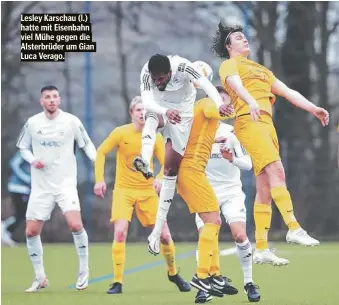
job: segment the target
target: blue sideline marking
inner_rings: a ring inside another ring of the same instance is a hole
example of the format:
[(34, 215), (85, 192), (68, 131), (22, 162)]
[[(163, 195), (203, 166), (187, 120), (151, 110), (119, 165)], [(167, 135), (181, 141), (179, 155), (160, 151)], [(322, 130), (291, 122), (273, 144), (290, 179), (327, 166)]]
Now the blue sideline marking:
[[(165, 264), (165, 260), (163, 260), (155, 262), (146, 264), (129, 269), (124, 272), (124, 275), (132, 274), (138, 272), (146, 270)], [(102, 276), (93, 278), (89, 280), (89, 284), (95, 283), (107, 280), (111, 278), (113, 278), (113, 274), (108, 274)], [(176, 260), (180, 260), (195, 255), (196, 251), (197, 250), (194, 250), (187, 252), (176, 256)], [(75, 288), (75, 284), (73, 284), (68, 286), (68, 288), (74, 289)]]

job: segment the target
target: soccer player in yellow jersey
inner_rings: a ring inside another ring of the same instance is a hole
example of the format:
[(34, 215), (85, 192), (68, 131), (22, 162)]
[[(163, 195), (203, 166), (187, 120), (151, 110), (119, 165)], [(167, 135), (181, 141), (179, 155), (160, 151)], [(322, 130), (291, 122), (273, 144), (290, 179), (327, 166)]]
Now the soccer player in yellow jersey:
[[(219, 125), (219, 120), (225, 118), (220, 116), (218, 108), (210, 98), (206, 98), (197, 102), (194, 108), (194, 117), (192, 126), (185, 153), (179, 167), (177, 183), (177, 188), (178, 192), (185, 201), (191, 213), (198, 213), (205, 224), (203, 227), (199, 236), (198, 249), (198, 266), (196, 274), (191, 281), (191, 285), (199, 290), (196, 299), (196, 303), (208, 302), (207, 296), (210, 295), (221, 297), (225, 294), (233, 294), (238, 293), (236, 289), (228, 284), (226, 278), (222, 277), (220, 273), (219, 260), (219, 252), (218, 239), (221, 222), (218, 201), (205, 173), (205, 169), (207, 164), (214, 141), (215, 135)], [(223, 103), (228, 101), (222, 96)], [(230, 104), (229, 109), (233, 108)]]
[(241, 27), (228, 27), (219, 22), (219, 27), (214, 38), (212, 49), (217, 56), (227, 59), (221, 64), (219, 71), (220, 80), (227, 92), (230, 96), (236, 112), (235, 126), (235, 134), (252, 159), (256, 181), (256, 195), (254, 207), (254, 216), (256, 228), (256, 250), (254, 257), (254, 263), (267, 263), (277, 265), (283, 265), (288, 264), (288, 260), (277, 257), (274, 253), (269, 250), (267, 238), (272, 216), (271, 203), (273, 199), (289, 229), (286, 238), (287, 242), (297, 243), (307, 246), (319, 245), (319, 241), (311, 237), (301, 228), (294, 215), (292, 202), (289, 191), (287, 190), (283, 165), (279, 153), (279, 144), (275, 128), (272, 119), (272, 106), (275, 101), (275, 95), (281, 96), (296, 106), (309, 112), (319, 119), (323, 127), (327, 126), (329, 121), (329, 113), (324, 109), (316, 106), (296, 91), (289, 88), (282, 82), (276, 78), (272, 72), (262, 65), (248, 59), (250, 50), (248, 42)]
[[(117, 160), (115, 184), (113, 193), (111, 222), (114, 223), (114, 239), (112, 247), (112, 255), (114, 275), (113, 283), (107, 293), (112, 294), (122, 293), (123, 274), (124, 270), (126, 242), (129, 224), (130, 223), (134, 209), (141, 224), (145, 227), (149, 227), (153, 228), (155, 221), (158, 205), (158, 198), (157, 194), (160, 188), (159, 175), (154, 181), (153, 179), (145, 180), (141, 173), (137, 172), (134, 168), (133, 161), (140, 152), (142, 131), (144, 124), (143, 106), (141, 102), (141, 97), (137, 96), (132, 101), (130, 105), (130, 114), (132, 119), (132, 123), (115, 128), (99, 147), (97, 151), (97, 158), (95, 164), (95, 177), (96, 183), (94, 189), (96, 195), (103, 198), (106, 190), (106, 184), (104, 178), (104, 174), (105, 156), (117, 147)], [(168, 268), (168, 277), (170, 281), (176, 284), (180, 291), (190, 291), (190, 286), (178, 273), (175, 260), (175, 248), (166, 222), (161, 233), (161, 250), (165, 258)], [(161, 134), (157, 134), (154, 153), (162, 166), (164, 162), (164, 142)]]

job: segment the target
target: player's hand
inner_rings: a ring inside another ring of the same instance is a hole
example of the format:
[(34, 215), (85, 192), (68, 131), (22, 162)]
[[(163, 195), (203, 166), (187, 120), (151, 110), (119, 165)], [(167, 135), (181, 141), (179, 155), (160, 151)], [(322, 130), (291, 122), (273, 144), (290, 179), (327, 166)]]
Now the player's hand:
[(155, 179), (154, 179), (153, 183), (153, 187), (157, 194), (159, 195), (161, 190), (162, 182), (161, 180)]
[(231, 162), (233, 162), (234, 158), (232, 150), (228, 147), (226, 146), (228, 145), (221, 145), (220, 150), (221, 153), (223, 157), (224, 158)]
[(260, 107), (257, 102), (250, 104), (249, 107), (251, 117), (253, 121), (258, 121), (258, 120), (260, 116)]
[(323, 127), (326, 127), (329, 123), (329, 113), (325, 109), (320, 107), (315, 107), (317, 108), (313, 111), (313, 115), (319, 119)]
[(170, 123), (173, 124), (180, 123), (181, 121), (181, 117), (178, 110), (170, 109), (169, 108), (166, 112), (166, 115)]
[(220, 116), (230, 116), (234, 114), (234, 108), (232, 104), (227, 104), (229, 105), (224, 104), (219, 107), (219, 112)]
[(107, 187), (105, 182), (99, 182), (97, 183), (96, 183), (94, 187), (94, 191), (95, 195), (99, 197), (104, 198), (104, 197), (106, 190)]
[(44, 164), (40, 161), (38, 160), (36, 160), (31, 163), (31, 164), (34, 168), (39, 169), (40, 169), (44, 168)]

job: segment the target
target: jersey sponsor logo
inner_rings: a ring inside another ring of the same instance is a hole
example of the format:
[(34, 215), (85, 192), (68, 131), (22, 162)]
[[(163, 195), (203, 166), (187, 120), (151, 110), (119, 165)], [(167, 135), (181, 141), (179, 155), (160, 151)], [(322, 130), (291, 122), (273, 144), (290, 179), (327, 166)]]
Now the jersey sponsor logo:
[(61, 141), (41, 141), (40, 144), (41, 146), (48, 147), (60, 147), (64, 145), (65, 144)]
[(40, 129), (37, 133), (38, 135), (42, 135), (42, 131)]

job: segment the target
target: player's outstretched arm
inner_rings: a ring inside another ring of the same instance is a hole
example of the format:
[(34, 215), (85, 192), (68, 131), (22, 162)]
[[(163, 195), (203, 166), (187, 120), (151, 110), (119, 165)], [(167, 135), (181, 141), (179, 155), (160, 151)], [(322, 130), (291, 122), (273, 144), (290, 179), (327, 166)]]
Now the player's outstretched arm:
[(283, 97), (291, 103), (300, 108), (312, 114), (319, 119), (323, 127), (327, 126), (329, 122), (329, 114), (324, 108), (318, 107), (314, 104), (308, 100), (301, 94), (297, 91), (290, 88), (280, 80), (276, 79), (272, 86), (272, 93)]
[(260, 116), (260, 108), (257, 102), (243, 85), (242, 81), (239, 75), (231, 75), (226, 78), (226, 80), (227, 84), (235, 91), (238, 97), (239, 97), (249, 105), (249, 108), (251, 116), (254, 121), (257, 121), (259, 116)]

